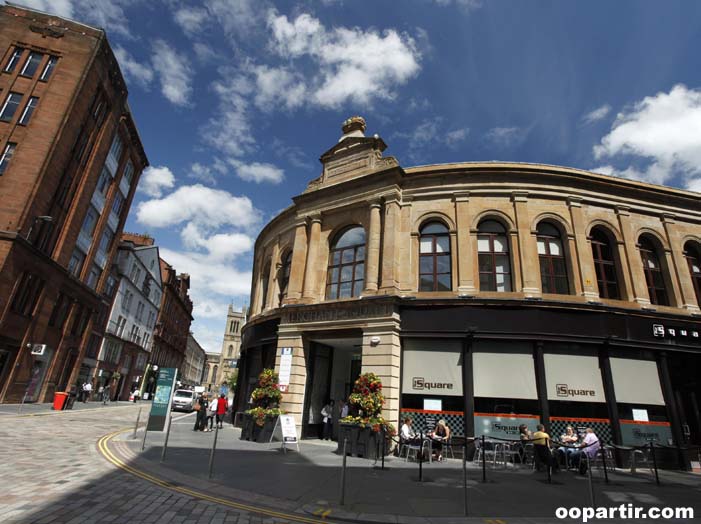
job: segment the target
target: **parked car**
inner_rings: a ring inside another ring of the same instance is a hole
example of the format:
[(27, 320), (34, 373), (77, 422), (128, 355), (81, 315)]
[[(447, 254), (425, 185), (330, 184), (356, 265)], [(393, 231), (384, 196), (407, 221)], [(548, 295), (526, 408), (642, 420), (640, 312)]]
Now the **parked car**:
[(179, 389), (174, 392), (172, 406), (172, 410), (192, 412), (194, 409), (194, 403), (196, 400), (193, 390)]

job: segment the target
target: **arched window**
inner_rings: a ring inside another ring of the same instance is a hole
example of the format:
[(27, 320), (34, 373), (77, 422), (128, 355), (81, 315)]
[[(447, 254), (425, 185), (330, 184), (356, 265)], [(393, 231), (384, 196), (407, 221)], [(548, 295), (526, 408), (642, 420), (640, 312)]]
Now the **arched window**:
[(447, 227), (439, 222), (429, 222), (422, 227), (420, 231), (419, 291), (448, 291), (452, 290), (451, 273), (450, 239)]
[(217, 366), (219, 365), (215, 365), (212, 369), (212, 374), (210, 380), (211, 383), (216, 384), (217, 375), (219, 367)]
[(639, 240), (639, 245), (650, 301), (654, 305), (669, 305), (668, 297), (661, 264), (658, 250), (650, 237), (646, 236), (642, 236)]
[(292, 251), (287, 251), (283, 256), (281, 260), (281, 266), (279, 272), (279, 300), (281, 304), (283, 300), (287, 295), (290, 274), (292, 257)]
[(591, 244), (596, 274), (600, 298), (621, 299), (620, 294), (613, 246), (609, 236), (601, 227), (595, 227), (591, 233)]
[(505, 228), (498, 222), (494, 220), (486, 220), (481, 222), (478, 228), (478, 247), (480, 286), (480, 291), (494, 291), (507, 292), (512, 290), (508, 241)]
[(261, 300), (261, 311), (265, 309), (267, 304), (268, 286), (270, 274), (271, 265), (269, 261), (268, 261), (263, 272), (261, 286), (261, 291), (262, 295)]
[(229, 345), (228, 348), (228, 355), (229, 357), (233, 356), (233, 345)]
[(354, 297), (360, 296), (364, 285), (365, 247), (365, 232), (362, 227), (358, 226), (345, 230), (332, 245), (329, 255), (329, 262), (327, 278), (326, 299), (332, 299)]
[(539, 257), (542, 289), (542, 293), (569, 294), (569, 289), (566, 260), (563, 248), (560, 231), (553, 225), (547, 222), (540, 222), (537, 228), (537, 246)]
[(696, 295), (697, 302), (701, 307), (701, 249), (699, 249), (699, 245), (690, 241), (684, 245), (684, 255), (687, 260), (691, 278), (692, 280)]

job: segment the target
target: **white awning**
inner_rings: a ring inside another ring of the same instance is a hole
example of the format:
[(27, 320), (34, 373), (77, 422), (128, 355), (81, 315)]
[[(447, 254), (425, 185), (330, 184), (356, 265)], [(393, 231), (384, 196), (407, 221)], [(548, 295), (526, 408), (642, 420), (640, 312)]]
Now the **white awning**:
[(536, 384), (533, 358), (532, 354), (481, 352), (474, 352), (473, 357), (473, 373), (474, 397), (521, 399), (538, 399)]
[(426, 395), (457, 396), (462, 396), (463, 392), (462, 383), (462, 341), (451, 341), (423, 339), (405, 339), (402, 360), (403, 367), (402, 372), (402, 393)]
[(618, 358), (610, 358), (610, 362), (616, 401), (620, 403), (625, 403), (649, 405), (665, 405), (659, 379), (657, 364), (653, 361)]
[(583, 402), (605, 402), (605, 396), (598, 358), (593, 356), (545, 353), (544, 358), (548, 400), (555, 400)]

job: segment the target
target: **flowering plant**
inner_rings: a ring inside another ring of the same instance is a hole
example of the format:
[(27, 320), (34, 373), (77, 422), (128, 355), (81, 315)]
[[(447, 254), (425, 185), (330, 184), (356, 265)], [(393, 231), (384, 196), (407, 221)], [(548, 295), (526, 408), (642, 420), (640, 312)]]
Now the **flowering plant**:
[(251, 400), (254, 406), (245, 412), (251, 415), (258, 426), (264, 426), (266, 417), (273, 417), (282, 414), (279, 406), (282, 396), (278, 383), (278, 374), (272, 369), (265, 369), (259, 374), (258, 387), (251, 393)]
[(373, 373), (365, 373), (358, 378), (354, 385), (353, 391), (349, 398), (349, 403), (357, 415), (350, 415), (341, 419), (340, 423), (349, 424), (369, 428), (376, 432), (380, 432), (383, 428), (387, 434), (392, 435), (396, 434), (395, 428), (384, 419), (381, 414), (385, 401), (382, 391), (382, 387), (381, 380)]

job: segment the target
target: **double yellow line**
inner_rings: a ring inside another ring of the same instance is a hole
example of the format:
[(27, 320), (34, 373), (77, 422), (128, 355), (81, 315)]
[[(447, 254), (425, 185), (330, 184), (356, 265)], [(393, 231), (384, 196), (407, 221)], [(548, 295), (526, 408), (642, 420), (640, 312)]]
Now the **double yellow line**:
[(100, 438), (97, 445), (100, 452), (108, 461), (120, 469), (163, 488), (196, 498), (219, 504), (236, 509), (258, 514), (277, 518), (286, 519), (291, 522), (296, 522), (312, 524), (327, 524), (331, 521), (314, 519), (294, 514), (283, 513), (262, 507), (252, 506), (213, 496), (184, 487), (175, 485), (132, 467), (125, 463), (119, 458), (113, 454), (109, 447), (109, 442), (119, 434), (131, 430), (128, 428), (113, 432)]

